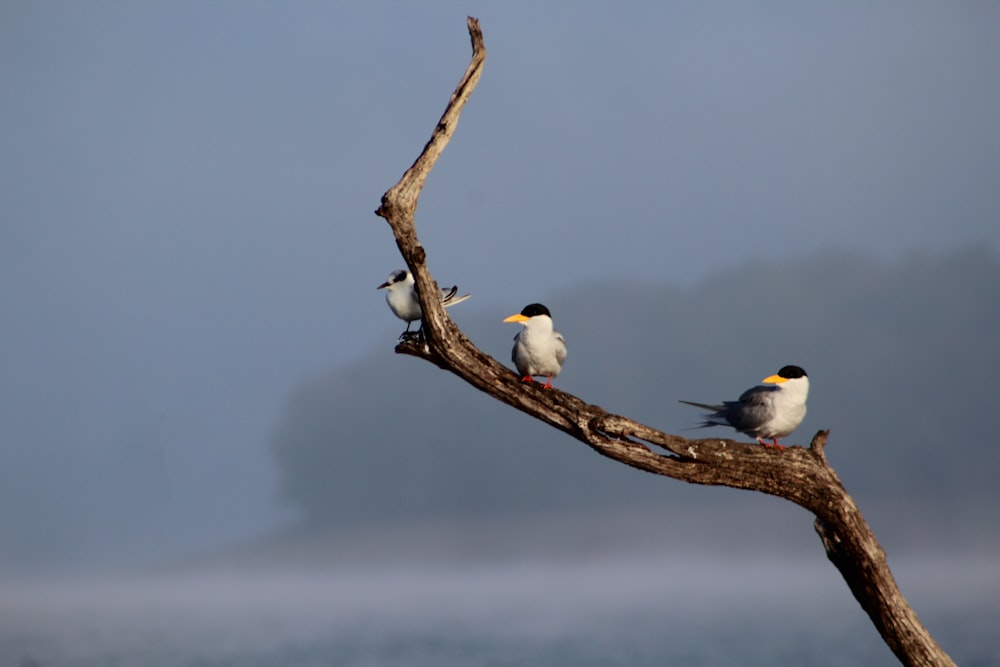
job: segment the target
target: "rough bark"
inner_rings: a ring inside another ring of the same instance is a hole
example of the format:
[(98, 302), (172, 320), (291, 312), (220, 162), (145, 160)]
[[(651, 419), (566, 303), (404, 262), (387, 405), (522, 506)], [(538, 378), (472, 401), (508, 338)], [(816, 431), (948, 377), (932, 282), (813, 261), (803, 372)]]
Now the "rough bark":
[(588, 403), (559, 389), (545, 390), (537, 383), (522, 383), (516, 374), (473, 345), (446, 314), (436, 298), (437, 289), (427, 266), (427, 256), (417, 237), (414, 220), (418, 198), (426, 178), (454, 132), (463, 107), (478, 82), (487, 55), (478, 19), (468, 18), (473, 52), (471, 61), (422, 153), (394, 187), (387, 191), (376, 214), (388, 221), (403, 259), (414, 276), (423, 313), (422, 338), (405, 340), (397, 345), (396, 352), (420, 357), (454, 374), (481, 391), (572, 436), (605, 457), (638, 469), (691, 483), (723, 486), (758, 491), (786, 499), (814, 513), (816, 530), (831, 562), (835, 565), (891, 650), (905, 666), (955, 665), (927, 631), (901, 593), (889, 569), (885, 553), (823, 453), (829, 431), (818, 431), (808, 447), (793, 446), (781, 451), (723, 439), (690, 440), (660, 431)]

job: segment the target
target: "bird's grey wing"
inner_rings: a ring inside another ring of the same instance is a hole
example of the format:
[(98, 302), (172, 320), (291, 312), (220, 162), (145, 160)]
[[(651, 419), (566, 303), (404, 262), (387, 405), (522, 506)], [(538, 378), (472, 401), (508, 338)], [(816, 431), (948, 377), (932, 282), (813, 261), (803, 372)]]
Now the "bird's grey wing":
[(565, 339), (563, 335), (555, 330), (554, 335), (557, 341), (555, 352), (557, 362), (561, 369), (567, 354), (567, 349), (565, 343)]
[(779, 388), (770, 386), (759, 386), (746, 390), (737, 401), (726, 402), (723, 413), (731, 425), (742, 432), (753, 431), (771, 420), (774, 415), (773, 393)]
[(445, 302), (454, 297), (458, 290), (457, 285), (447, 288), (439, 288), (439, 297), (440, 301)]
[(517, 371), (523, 375), (527, 373), (529, 360), (527, 352), (524, 348), (521, 337), (525, 330), (523, 330), (515, 335), (514, 339), (514, 343), (511, 354), (511, 359)]
[(773, 394), (779, 390), (779, 387), (770, 385), (759, 385), (751, 388), (742, 393), (737, 402), (749, 406), (771, 405)]

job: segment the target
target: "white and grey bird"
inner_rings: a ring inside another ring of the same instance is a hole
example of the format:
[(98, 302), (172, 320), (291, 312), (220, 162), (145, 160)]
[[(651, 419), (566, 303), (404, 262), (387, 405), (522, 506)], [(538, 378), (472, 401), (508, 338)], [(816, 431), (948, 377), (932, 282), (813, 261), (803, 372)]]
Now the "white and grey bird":
[[(389, 307), (398, 318), (407, 322), (407, 329), (401, 337), (410, 334), (410, 327), (413, 322), (422, 319), (422, 312), (414, 286), (414, 279), (410, 272), (405, 270), (396, 270), (391, 273), (386, 281), (377, 287), (377, 289), (386, 289), (386, 300)], [(457, 295), (458, 289), (456, 285), (449, 288), (439, 289), (439, 298), (445, 309), (469, 298), (472, 294)]]
[(543, 376), (547, 378), (544, 388), (552, 389), (551, 379), (559, 375), (567, 353), (564, 336), (554, 329), (550, 312), (543, 304), (534, 303), (528, 305), (519, 313), (507, 317), (504, 322), (514, 322), (522, 324), (523, 328), (514, 338), (515, 343), (512, 350), (512, 360), (521, 376), (522, 382), (533, 382), (533, 376)]
[[(756, 438), (759, 444), (769, 447), (784, 449), (778, 442), (778, 438), (791, 434), (801, 423), (805, 417), (809, 383), (808, 375), (800, 366), (786, 365), (775, 374), (763, 379), (764, 384), (749, 389), (742, 394), (737, 401), (725, 401), (720, 406), (686, 401), (679, 402), (713, 411), (704, 416), (706, 421), (699, 426), (704, 427), (716, 425), (729, 426), (744, 434)], [(771, 440), (773, 445), (764, 441)]]

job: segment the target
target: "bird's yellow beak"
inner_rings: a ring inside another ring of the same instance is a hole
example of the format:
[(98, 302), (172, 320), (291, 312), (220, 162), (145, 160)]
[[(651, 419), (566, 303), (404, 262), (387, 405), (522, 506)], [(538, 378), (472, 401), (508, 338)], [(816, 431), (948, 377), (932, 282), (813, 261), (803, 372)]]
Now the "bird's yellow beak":
[(787, 378), (782, 377), (776, 374), (765, 378), (762, 381), (762, 383), (776, 384), (780, 384), (786, 382)]
[(508, 317), (503, 320), (503, 322), (508, 323), (514, 323), (527, 321), (529, 318), (522, 314), (518, 313)]

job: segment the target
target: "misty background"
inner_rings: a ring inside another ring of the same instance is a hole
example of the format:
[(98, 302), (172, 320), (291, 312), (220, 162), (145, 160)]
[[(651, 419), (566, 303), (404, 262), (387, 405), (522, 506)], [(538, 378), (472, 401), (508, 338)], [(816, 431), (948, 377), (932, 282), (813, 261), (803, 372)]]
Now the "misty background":
[(6, 3), (2, 10), (2, 305), (4, 313), (0, 559), (6, 569), (150, 562), (258, 538), (299, 521), (352, 523), (464, 512), (605, 505), (588, 476), (614, 479), (613, 503), (662, 501), (691, 491), (614, 466), (420, 364), (391, 353), (400, 327), (374, 289), (400, 262), (386, 225), (371, 212), (420, 149), (469, 58), (464, 14), (481, 17), (489, 53), (484, 77), (421, 200), (417, 224), (437, 280), (471, 291), (475, 298), (451, 313), (481, 348), (506, 362), (513, 330), (499, 321), (532, 300), (548, 303), (571, 346), (560, 388), (675, 432), (698, 418), (675, 399), (728, 399), (787, 362), (805, 366), (814, 381), (808, 418), (793, 440), (805, 443), (816, 428), (832, 428), (831, 457), (852, 490), (890, 497), (966, 499), (996, 492), (985, 476), (997, 457), (987, 416), (995, 412), (1000, 173), (997, 7), (990, 5), (802, 8), (770, 3), (709, 8), (693, 5), (485, 5), (100, 3)]
[(450, 313), (478, 347), (507, 363), (515, 328), (500, 321), (534, 300), (549, 306), (570, 350), (558, 388), (673, 433), (734, 437), (728, 429), (686, 432), (699, 415), (676, 400), (729, 400), (787, 363), (802, 365), (812, 380), (808, 417), (788, 443), (806, 444), (817, 428), (833, 429), (827, 455), (896, 563), (941, 552), (997, 572), (997, 378), (1000, 374), (1000, 127), (1000, 5), (982, 3), (797, 6), (784, 3), (444, 3), (421, 6), (391, 3), (6, 2), (0, 6), (0, 306), (3, 314), (0, 397), (0, 565), (4, 578), (50, 573), (85, 573), (209, 560), (336, 563), (378, 559), (432, 563), (674, 549), (700, 553), (822, 556), (807, 514), (781, 501), (729, 490), (692, 487), (622, 467), (476, 392), (430, 365), (392, 353), (401, 324), (374, 288), (402, 264), (386, 224), (371, 213), (423, 146), (469, 59), (465, 15), (480, 17), (489, 54), (481, 81), (422, 196), (416, 222), (435, 279), (475, 295)]
[[(555, 386), (671, 433), (735, 437), (729, 429), (691, 431), (700, 413), (676, 400), (729, 400), (787, 363), (806, 367), (812, 382), (807, 420), (785, 443), (807, 444), (816, 429), (833, 429), (826, 453), (886, 549), (900, 587), (944, 646), (963, 664), (988, 664), (1000, 651), (995, 643), (1000, 555), (996, 379), (1000, 374), (1000, 127), (1000, 5), (980, 3), (799, 6), (785, 3), (457, 3), (29, 2), (0, 3), (0, 378), (0, 658), (21, 664), (217, 664), (235, 650), (238, 664), (331, 664), (444, 664), (458, 622), (473, 643), (452, 655), (495, 655), (524, 664), (606, 664), (626, 640), (632, 657), (732, 665), (734, 646), (745, 664), (803, 663), (807, 656), (840, 656), (856, 665), (894, 663), (818, 545), (806, 511), (764, 495), (682, 484), (625, 468), (473, 390), (429, 364), (392, 353), (402, 329), (375, 288), (401, 263), (387, 225), (372, 212), (422, 147), (470, 58), (465, 15), (480, 17), (489, 54), (482, 79), (420, 200), (416, 224), (436, 279), (474, 295), (449, 313), (477, 346), (506, 363), (516, 328), (500, 321), (532, 301), (545, 302), (568, 341), (569, 357)], [(801, 647), (777, 630), (807, 622)], [(736, 632), (724, 642), (701, 633), (722, 626)], [(316, 645), (314, 662), (285, 648)], [(367, 633), (385, 625), (398, 644)]]

